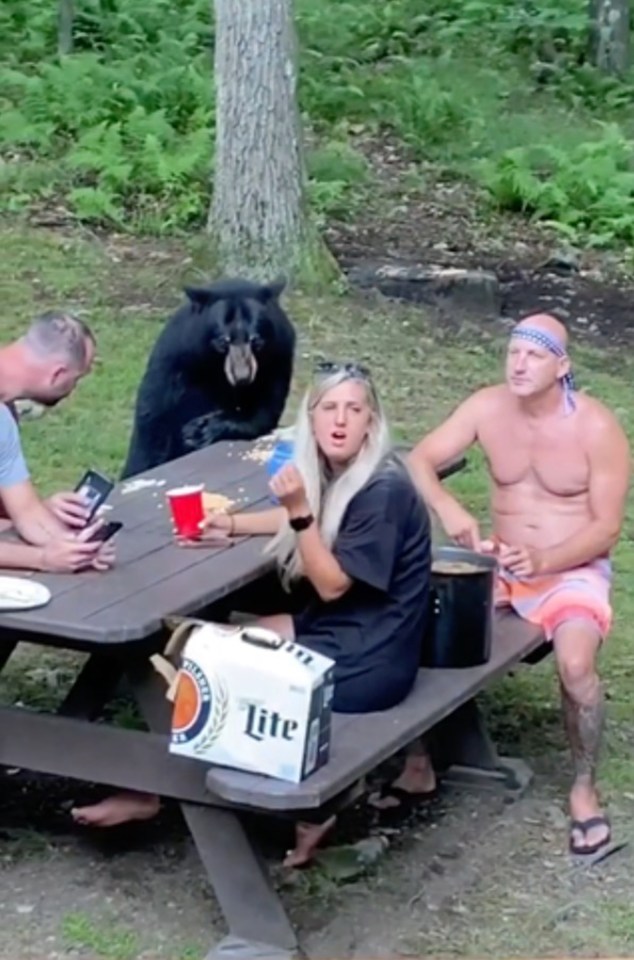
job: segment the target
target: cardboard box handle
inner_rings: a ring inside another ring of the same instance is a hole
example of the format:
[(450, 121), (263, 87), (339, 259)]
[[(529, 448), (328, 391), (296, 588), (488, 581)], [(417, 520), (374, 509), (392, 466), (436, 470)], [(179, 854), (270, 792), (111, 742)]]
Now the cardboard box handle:
[(246, 643), (259, 647), (267, 649), (279, 649), (285, 642), (283, 638), (264, 628), (245, 628), (242, 632), (241, 639)]

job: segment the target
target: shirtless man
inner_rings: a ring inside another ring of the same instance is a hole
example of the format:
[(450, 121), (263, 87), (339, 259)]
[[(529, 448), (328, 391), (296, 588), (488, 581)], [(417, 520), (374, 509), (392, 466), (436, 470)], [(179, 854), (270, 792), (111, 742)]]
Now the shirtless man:
[[(596, 664), (597, 654), (611, 627), (609, 554), (619, 539), (629, 486), (630, 454), (627, 439), (615, 416), (597, 400), (575, 391), (567, 349), (567, 331), (555, 318), (542, 314), (528, 317), (512, 330), (507, 353), (505, 383), (479, 390), (459, 406), (446, 421), (416, 445), (410, 456), (410, 469), (426, 501), (437, 514), (447, 534), (459, 544), (479, 550), (496, 550), (500, 566), (496, 603), (512, 605), (518, 614), (542, 626), (553, 645), (561, 692), (565, 725), (574, 763), (574, 778), (569, 799), (571, 816), (570, 849), (573, 854), (599, 854), (610, 842), (610, 824), (601, 809), (594, 780), (604, 718), (604, 699)], [(440, 484), (433, 468), (460, 455), (477, 442), (487, 457), (492, 487), (491, 505), (494, 539), (482, 542), (477, 522)], [(402, 775), (373, 802), (380, 809), (391, 809), (414, 794), (419, 797), (435, 792), (436, 778), (423, 745), (411, 749)]]

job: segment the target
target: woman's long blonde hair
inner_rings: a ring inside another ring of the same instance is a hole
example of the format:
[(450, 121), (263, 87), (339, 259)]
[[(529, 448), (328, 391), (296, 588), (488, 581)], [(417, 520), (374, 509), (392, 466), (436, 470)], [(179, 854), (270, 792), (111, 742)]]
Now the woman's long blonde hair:
[[(367, 482), (391, 447), (389, 428), (384, 411), (370, 377), (356, 367), (349, 365), (318, 379), (302, 398), (294, 430), (294, 452), (293, 461), (303, 478), (310, 510), (317, 520), (322, 538), (326, 546), (331, 548), (336, 538), (345, 512), (352, 498)], [(372, 414), (368, 434), (359, 453), (338, 476), (331, 477), (325, 458), (318, 448), (312, 427), (311, 414), (326, 393), (349, 379), (363, 384)], [(265, 552), (276, 558), (283, 584), (287, 589), (292, 582), (304, 575), (301, 558), (297, 545), (297, 536), (286, 520), (277, 534), (266, 546)]]

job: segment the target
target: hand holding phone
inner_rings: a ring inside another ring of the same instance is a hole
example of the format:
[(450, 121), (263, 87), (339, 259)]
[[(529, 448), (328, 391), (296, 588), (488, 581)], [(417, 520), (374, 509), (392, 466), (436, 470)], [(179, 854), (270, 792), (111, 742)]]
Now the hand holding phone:
[(89, 511), (87, 526), (91, 522), (100, 506), (104, 504), (114, 487), (115, 484), (102, 475), (93, 470), (89, 470), (84, 475), (74, 490), (83, 497), (87, 504)]
[(115, 548), (109, 542), (124, 525), (118, 521), (104, 522), (99, 518), (77, 535), (76, 540), (85, 545), (85, 547), (93, 550), (92, 559), (87, 563), (82, 565), (79, 569), (84, 570), (91, 568), (98, 571), (106, 571), (113, 567), (115, 556)]
[(86, 542), (100, 542), (104, 543), (111, 539), (123, 527), (123, 523), (118, 521), (111, 521), (98, 527), (94, 533), (89, 537), (88, 537)]
[(72, 529), (83, 529), (88, 522), (89, 512), (86, 501), (77, 491), (61, 491), (50, 496), (45, 502), (53, 514), (63, 525)]

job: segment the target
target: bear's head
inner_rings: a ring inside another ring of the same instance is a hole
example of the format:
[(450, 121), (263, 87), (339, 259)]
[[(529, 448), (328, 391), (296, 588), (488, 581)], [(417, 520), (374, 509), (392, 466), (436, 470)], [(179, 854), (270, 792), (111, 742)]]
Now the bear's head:
[(185, 287), (185, 292), (193, 311), (198, 314), (197, 322), (205, 326), (203, 334), (205, 347), (224, 357), (224, 371), (228, 382), (235, 387), (243, 386), (254, 383), (258, 370), (258, 359), (268, 348), (272, 347), (276, 338), (275, 322), (271, 312), (286, 284), (282, 279), (269, 284), (260, 284), (240, 279), (231, 279), (216, 283), (206, 288)]

